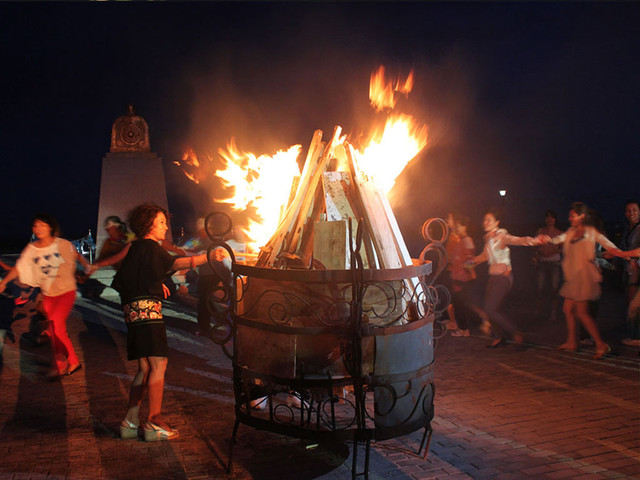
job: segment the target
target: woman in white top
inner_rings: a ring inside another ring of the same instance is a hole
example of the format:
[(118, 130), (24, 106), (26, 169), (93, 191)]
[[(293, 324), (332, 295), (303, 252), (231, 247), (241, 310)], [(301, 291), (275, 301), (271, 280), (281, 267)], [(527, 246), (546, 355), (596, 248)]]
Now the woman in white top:
[(530, 246), (540, 245), (546, 241), (546, 237), (518, 237), (511, 235), (504, 229), (500, 227), (500, 215), (496, 209), (491, 209), (484, 215), (483, 222), (485, 246), (482, 253), (474, 258), (475, 264), (487, 261), (489, 265), (489, 276), (485, 293), (484, 310), (492, 325), (492, 334), (494, 339), (486, 348), (495, 348), (505, 345), (504, 331), (511, 334), (515, 343), (519, 348), (523, 348), (524, 334), (520, 332), (510, 318), (499, 311), (503, 301), (513, 285), (513, 278), (509, 245)]
[(36, 239), (23, 250), (15, 265), (0, 283), (0, 294), (6, 287), (7, 283), (19, 277), (20, 282), (35, 287), (40, 287), (43, 295), (43, 304), (49, 323), (49, 332), (51, 337), (53, 358), (52, 364), (53, 370), (48, 376), (53, 379), (65, 375), (70, 375), (79, 370), (81, 365), (67, 332), (67, 319), (73, 307), (76, 295), (76, 262), (80, 262), (86, 270), (89, 266), (88, 262), (81, 256), (70, 242), (59, 237), (59, 227), (55, 218), (47, 214), (39, 214), (33, 218), (32, 231)]
[(588, 303), (600, 297), (601, 291), (600, 285), (602, 278), (600, 271), (595, 262), (596, 254), (596, 242), (608, 251), (617, 253), (619, 249), (594, 227), (585, 225), (588, 208), (583, 202), (576, 202), (571, 205), (569, 214), (570, 228), (564, 233), (550, 240), (554, 243), (563, 245), (563, 255), (562, 266), (564, 277), (564, 282), (559, 293), (564, 298), (563, 311), (565, 315), (567, 327), (567, 341), (557, 348), (563, 350), (574, 351), (578, 349), (576, 317), (594, 340), (596, 345), (595, 359), (599, 359), (611, 351), (610, 347), (602, 339), (595, 323), (588, 310)]

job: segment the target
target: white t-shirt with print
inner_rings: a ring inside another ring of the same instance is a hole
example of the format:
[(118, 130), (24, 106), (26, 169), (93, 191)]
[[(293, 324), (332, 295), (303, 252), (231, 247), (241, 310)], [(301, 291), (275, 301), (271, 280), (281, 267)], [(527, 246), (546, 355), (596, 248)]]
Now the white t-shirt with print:
[(35, 287), (40, 287), (43, 293), (48, 296), (58, 296), (76, 289), (75, 273), (76, 269), (76, 251), (71, 242), (57, 237), (52, 244), (46, 247), (36, 247), (33, 243), (26, 246), (16, 263), (16, 268), (18, 272), (20, 282)]

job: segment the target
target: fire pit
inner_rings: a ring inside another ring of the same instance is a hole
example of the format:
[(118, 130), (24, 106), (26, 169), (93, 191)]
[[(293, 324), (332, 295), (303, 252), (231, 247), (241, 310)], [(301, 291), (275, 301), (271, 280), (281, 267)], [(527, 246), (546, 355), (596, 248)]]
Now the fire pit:
[[(358, 443), (365, 444), (365, 479), (367, 475), (370, 441), (389, 439), (424, 428), (420, 452), (431, 431), (430, 422), (434, 415), (433, 352), (433, 326), (435, 298), (432, 289), (424, 288), (422, 293), (399, 291), (393, 285), (415, 277), (426, 278), (432, 275), (432, 263), (424, 263), (399, 269), (362, 269), (357, 246), (351, 253), (356, 260), (351, 270), (278, 270), (233, 262), (234, 288), (217, 290), (217, 299), (229, 302), (228, 316), (217, 309), (218, 318), (226, 318), (229, 336), (215, 339), (223, 346), (232, 339), (232, 350), (227, 352), (232, 360), (236, 418), (228, 467), (231, 472), (233, 444), (240, 424), (312, 441), (349, 440), (354, 442), (352, 472), (356, 472)], [(408, 295), (416, 301), (400, 311), (401, 297)], [(232, 256), (234, 252), (225, 244), (221, 244)]]
[[(240, 424), (314, 442), (342, 440), (354, 441), (352, 473), (355, 478), (359, 445), (365, 446), (364, 475), (367, 479), (370, 441), (392, 438), (425, 429), (418, 453), (428, 451), (434, 400), (434, 314), (440, 310), (438, 290), (431, 285), (446, 262), (438, 261), (437, 272), (425, 257), (428, 250), (436, 250), (443, 260), (442, 239), (431, 244), (417, 260), (410, 259), (387, 200), (359, 176), (354, 164), (351, 172), (325, 171), (328, 160), (334, 156), (339, 132), (337, 128), (332, 141), (323, 148), (325, 160), (307, 162), (302, 176), (309, 185), (304, 195), (296, 195), (281, 226), (258, 256), (250, 261), (238, 261), (234, 250), (222, 240), (231, 229), (230, 217), (214, 212), (205, 221), (208, 234), (214, 243), (209, 249), (210, 262), (224, 280), (209, 296), (219, 330), (226, 328), (225, 335), (214, 337), (232, 361), (236, 419), (231, 442), (229, 468), (231, 472), (233, 446)], [(335, 205), (342, 196), (358, 220), (326, 221), (328, 205)], [(308, 198), (321, 200), (320, 207)], [(318, 143), (321, 132), (313, 138)], [(316, 171), (308, 171), (313, 163)]]
[[(240, 424), (314, 442), (346, 440), (354, 442), (352, 476), (358, 475), (358, 449), (365, 446), (363, 476), (368, 477), (370, 441), (388, 439), (425, 429), (417, 454), (428, 451), (434, 400), (434, 330), (434, 317), (445, 309), (449, 298), (432, 284), (447, 263), (443, 244), (448, 232), (445, 223), (437, 219), (425, 223), (422, 235), (431, 243), (415, 261), (410, 256), (387, 197), (398, 173), (426, 146), (426, 127), (417, 125), (410, 116), (389, 114), (384, 129), (378, 131), (362, 151), (353, 146), (338, 126), (324, 142), (322, 130), (314, 132), (301, 173), (298, 167), (299, 144), (270, 157), (241, 153), (231, 143), (227, 152), (219, 150), (227, 169), (214, 172), (226, 187), (234, 187), (234, 197), (222, 200), (240, 211), (252, 206), (261, 222), (251, 222), (247, 231), (259, 253), (242, 257), (224, 240), (232, 229), (230, 216), (218, 213), (207, 216), (205, 227), (214, 244), (209, 248), (209, 260), (222, 281), (209, 295), (211, 311), (217, 323), (215, 339), (232, 361), (236, 419), (231, 441), (229, 467), (231, 473), (234, 443)], [(386, 82), (382, 66), (371, 78), (370, 100), (377, 112), (393, 110), (397, 93), (407, 95), (413, 84), (412, 73), (405, 81)], [(184, 174), (198, 182), (202, 165), (191, 151), (178, 164), (193, 171)], [(441, 227), (442, 238), (433, 241), (428, 232), (434, 223)]]

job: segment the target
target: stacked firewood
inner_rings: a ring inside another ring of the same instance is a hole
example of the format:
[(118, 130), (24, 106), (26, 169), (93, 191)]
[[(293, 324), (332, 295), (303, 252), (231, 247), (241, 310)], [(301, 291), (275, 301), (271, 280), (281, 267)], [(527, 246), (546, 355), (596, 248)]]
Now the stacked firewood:
[(300, 178), (277, 230), (258, 255), (257, 266), (276, 268), (311, 268), (344, 269), (350, 267), (350, 241), (347, 222), (350, 217), (355, 222), (364, 220), (362, 255), (365, 268), (378, 269), (392, 269), (412, 265), (412, 261), (392, 210), (385, 195), (359, 168), (354, 149), (341, 134), (341, 127), (336, 126), (329, 142), (322, 141), (323, 132), (319, 129), (314, 133)]

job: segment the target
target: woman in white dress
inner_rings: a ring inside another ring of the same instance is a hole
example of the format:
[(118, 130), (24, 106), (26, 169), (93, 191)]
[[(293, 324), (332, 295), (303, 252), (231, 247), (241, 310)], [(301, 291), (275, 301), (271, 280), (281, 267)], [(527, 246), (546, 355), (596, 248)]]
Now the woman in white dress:
[(596, 348), (594, 359), (599, 359), (611, 351), (610, 347), (603, 340), (593, 319), (589, 313), (588, 303), (600, 297), (602, 276), (595, 262), (596, 254), (596, 242), (608, 251), (617, 252), (617, 247), (601, 233), (592, 226), (585, 225), (588, 209), (584, 203), (576, 202), (571, 205), (569, 215), (570, 228), (564, 233), (550, 240), (553, 244), (563, 244), (563, 255), (562, 266), (564, 277), (564, 282), (559, 293), (564, 298), (563, 309), (567, 326), (567, 341), (559, 346), (560, 350), (576, 351), (578, 347), (577, 334), (577, 318), (594, 340)]

